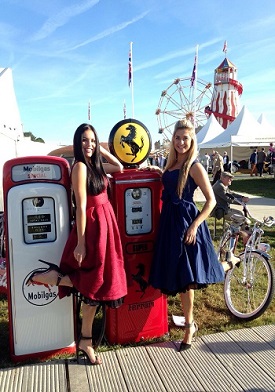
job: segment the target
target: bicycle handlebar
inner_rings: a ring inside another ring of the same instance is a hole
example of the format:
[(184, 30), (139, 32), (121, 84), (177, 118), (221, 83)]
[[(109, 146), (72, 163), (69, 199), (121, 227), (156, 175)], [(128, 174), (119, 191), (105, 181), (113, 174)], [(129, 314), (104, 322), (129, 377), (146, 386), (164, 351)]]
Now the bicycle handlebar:
[(259, 223), (266, 225), (268, 227), (272, 227), (274, 224), (275, 226), (275, 219), (271, 216), (265, 217), (261, 220), (258, 219), (253, 216), (252, 215), (249, 210), (246, 203), (235, 197), (231, 194), (230, 193), (226, 193), (226, 196), (236, 203), (243, 206), (243, 209), (245, 217), (248, 217)]

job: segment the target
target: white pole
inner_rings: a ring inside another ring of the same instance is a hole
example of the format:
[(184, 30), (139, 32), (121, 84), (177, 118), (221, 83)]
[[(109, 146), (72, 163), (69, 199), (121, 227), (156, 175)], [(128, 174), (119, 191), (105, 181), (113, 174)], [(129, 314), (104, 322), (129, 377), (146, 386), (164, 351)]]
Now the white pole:
[(129, 61), (129, 81), (131, 89), (132, 107), (132, 118), (136, 117), (134, 115), (134, 79), (133, 64), (133, 60), (132, 47), (133, 43), (131, 40), (130, 44)]

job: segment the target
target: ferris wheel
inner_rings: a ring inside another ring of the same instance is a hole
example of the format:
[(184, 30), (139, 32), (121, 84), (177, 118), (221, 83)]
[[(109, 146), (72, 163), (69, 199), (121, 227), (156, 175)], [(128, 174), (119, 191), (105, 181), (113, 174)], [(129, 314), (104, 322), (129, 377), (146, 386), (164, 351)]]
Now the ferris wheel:
[(174, 125), (178, 120), (186, 117), (195, 122), (195, 128), (204, 125), (207, 119), (207, 115), (205, 112), (205, 108), (210, 106), (212, 95), (212, 87), (211, 83), (203, 81), (202, 79), (197, 79), (195, 85), (191, 83), (191, 77), (185, 78), (178, 78), (173, 81), (167, 89), (162, 91), (157, 110), (156, 111), (157, 119), (159, 127), (159, 133), (162, 134), (169, 141), (173, 133)]

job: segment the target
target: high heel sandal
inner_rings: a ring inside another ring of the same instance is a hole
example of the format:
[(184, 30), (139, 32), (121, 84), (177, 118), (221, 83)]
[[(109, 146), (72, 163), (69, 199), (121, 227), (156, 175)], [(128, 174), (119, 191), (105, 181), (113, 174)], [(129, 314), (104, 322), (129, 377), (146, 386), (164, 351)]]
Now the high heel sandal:
[(233, 269), (235, 266), (239, 268), (241, 261), (241, 259), (240, 258), (235, 256), (232, 251), (227, 251), (226, 254), (225, 260), (229, 266), (230, 267), (228, 271)]
[(78, 339), (76, 351), (77, 359), (77, 363), (79, 363), (79, 354), (81, 351), (83, 355), (84, 353), (84, 357), (89, 361), (90, 365), (101, 365), (102, 363), (101, 359), (96, 355), (95, 356), (95, 360), (93, 363), (87, 353), (84, 349), (79, 348), (80, 341), (83, 340), (92, 340), (92, 337), (84, 337), (81, 333)]
[(37, 284), (41, 283), (42, 284), (46, 284), (34, 280), (35, 276), (42, 275), (44, 275), (52, 271), (56, 271), (58, 273), (57, 278), (56, 286), (58, 286), (61, 280), (64, 275), (61, 272), (60, 268), (55, 264), (39, 259), (39, 261), (49, 266), (48, 267), (45, 271), (34, 271), (30, 276), (26, 283), (28, 285), (33, 284)]
[[(195, 327), (195, 331), (194, 331), (192, 336), (192, 340), (196, 341), (196, 337), (198, 330), (198, 326), (196, 322), (194, 321), (190, 322), (192, 323), (187, 323), (184, 325), (184, 329), (189, 329), (193, 327)], [(191, 343), (186, 343), (182, 341), (179, 348), (178, 352), (184, 351), (191, 348)]]

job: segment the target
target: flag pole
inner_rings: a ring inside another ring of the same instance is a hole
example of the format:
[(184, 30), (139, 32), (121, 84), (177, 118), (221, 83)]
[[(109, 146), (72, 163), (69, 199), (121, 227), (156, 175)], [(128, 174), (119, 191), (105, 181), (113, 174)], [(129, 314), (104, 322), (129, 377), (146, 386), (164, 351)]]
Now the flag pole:
[(193, 122), (195, 130), (196, 128), (196, 114), (197, 106), (196, 101), (197, 83), (198, 64), (198, 46), (197, 44), (196, 48), (194, 64), (192, 76), (191, 81), (191, 85), (193, 88), (193, 94), (192, 99), (193, 105), (192, 109), (193, 115)]
[(133, 64), (132, 47), (133, 43), (131, 40), (130, 44), (129, 59), (129, 77), (128, 79), (129, 87), (131, 87), (131, 91), (132, 105), (132, 118), (134, 118), (134, 81), (133, 68)]
[(92, 120), (91, 119), (91, 104), (89, 99), (88, 106), (88, 121)]
[(126, 103), (124, 99), (123, 109), (124, 119), (126, 119)]

